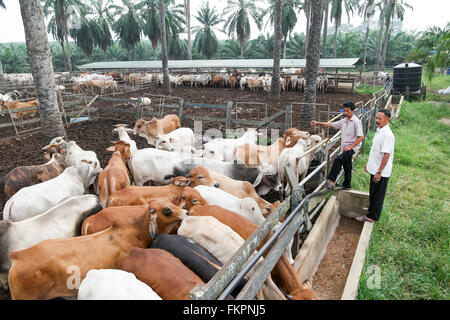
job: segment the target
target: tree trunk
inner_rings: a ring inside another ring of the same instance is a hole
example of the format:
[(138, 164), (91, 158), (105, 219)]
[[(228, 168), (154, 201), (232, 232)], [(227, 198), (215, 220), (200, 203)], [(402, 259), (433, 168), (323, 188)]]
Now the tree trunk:
[(107, 61), (107, 50), (103, 50), (104, 54), (104, 61)]
[(241, 42), (240, 43), (240, 59), (242, 60), (244, 57), (244, 46), (245, 44)]
[(367, 50), (368, 38), (370, 31), (370, 21), (368, 21), (368, 23), (366, 31), (364, 46), (363, 61), (361, 72), (362, 73), (364, 73), (366, 61), (367, 54)]
[(135, 58), (135, 45), (133, 45), (132, 48), (132, 61), (133, 61), (137, 60)]
[(60, 44), (62, 51), (62, 56), (64, 67), (64, 71), (67, 71), (68, 69), (66, 55), (64, 45), (64, 40), (59, 41), (60, 43)]
[(280, 98), (280, 62), (281, 40), (282, 36), (281, 23), (281, 0), (276, 0), (275, 7), (274, 36), (275, 34), (274, 43), (273, 64), (272, 79), (270, 93), (271, 97)]
[(380, 60), (382, 44), (382, 40), (384, 21), (386, 8), (388, 3), (388, 0), (384, 0), (383, 6), (382, 9), (380, 16), (380, 28), (378, 38), (378, 42), (376, 58), (375, 63), (375, 74), (377, 74), (379, 70), (380, 64)]
[(287, 43), (287, 36), (285, 36), (284, 39), (283, 55), (283, 59), (286, 59)]
[(67, 57), (68, 71), (71, 72), (72, 72), (72, 65), (71, 58), (70, 45), (68, 40), (68, 36), (69, 35), (65, 34), (65, 39), (67, 50)]
[[(306, 70), (305, 74), (306, 84), (303, 100), (304, 103), (316, 103), (316, 80), (318, 75), (320, 59), (320, 33), (322, 18), (322, 1), (313, 1), (311, 5), (311, 21), (308, 44), (308, 48), (306, 58)], [(309, 105), (302, 105), (300, 117), (300, 128), (303, 130), (309, 129), (312, 120), (315, 114), (315, 106)]]
[(190, 10), (190, 0), (186, 0), (185, 3), (186, 17), (186, 23), (188, 39), (188, 60), (192, 60), (192, 47), (191, 36), (191, 32), (190, 17), (191, 19)]
[(329, 0), (325, 0), (325, 4), (324, 2), (325, 8), (324, 24), (323, 29), (323, 35), (322, 52), (322, 58), (326, 58), (327, 37), (328, 19)]
[(164, 0), (159, 0), (159, 6), (160, 10), (159, 13), (160, 21), (161, 37), (160, 42), (161, 40), (162, 56), (163, 78), (163, 93), (171, 93), (171, 88), (169, 80), (168, 60), (167, 41), (166, 33), (165, 18), (165, 9), (166, 11)]
[(56, 93), (52, 59), (45, 26), (43, 14), (39, 0), (20, 0), (21, 14), (24, 27), (28, 55), (30, 60), (30, 64), (39, 103), (39, 109), (42, 129), (41, 136), (43, 144), (48, 144), (54, 137), (61, 136), (67, 137), (60, 113), (59, 113)]
[(333, 46), (333, 57), (336, 58), (337, 56), (337, 40), (338, 28), (337, 21), (335, 21), (335, 30)]
[(305, 47), (305, 58), (307, 54), (308, 41), (310, 30), (310, 24), (311, 6), (311, 0), (307, 0), (309, 1), (305, 1), (306, 5), (305, 11), (306, 19), (306, 28)]
[(387, 52), (387, 48), (390, 32), (390, 16), (389, 18), (386, 22), (386, 27), (384, 39), (382, 55), (381, 64), (381, 68), (383, 72), (385, 69), (385, 61)]

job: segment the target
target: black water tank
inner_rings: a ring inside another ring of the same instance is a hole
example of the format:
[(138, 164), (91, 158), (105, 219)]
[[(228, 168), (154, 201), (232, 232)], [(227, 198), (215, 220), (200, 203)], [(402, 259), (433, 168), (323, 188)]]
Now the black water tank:
[(406, 87), (409, 87), (409, 91), (412, 92), (419, 91), (421, 87), (422, 73), (422, 66), (418, 64), (412, 63), (403, 63), (398, 65), (393, 68), (393, 89), (394, 93), (402, 93), (406, 92)]

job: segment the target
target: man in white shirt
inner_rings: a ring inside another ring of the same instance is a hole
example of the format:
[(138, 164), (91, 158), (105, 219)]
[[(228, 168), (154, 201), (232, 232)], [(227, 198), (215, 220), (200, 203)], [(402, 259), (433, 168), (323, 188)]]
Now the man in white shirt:
[(324, 122), (312, 121), (311, 125), (321, 125), (336, 129), (341, 129), (341, 153), (334, 159), (332, 167), (327, 177), (329, 181), (326, 186), (329, 188), (334, 188), (336, 179), (342, 167), (344, 170), (344, 180), (342, 186), (345, 189), (351, 189), (352, 165), (352, 157), (359, 149), (364, 136), (361, 121), (354, 113), (356, 107), (353, 102), (350, 101), (343, 104), (344, 110), (345, 118), (335, 122)]
[(367, 215), (357, 218), (360, 221), (378, 221), (380, 217), (385, 196), (388, 182), (392, 169), (394, 154), (395, 137), (390, 128), (389, 123), (391, 115), (389, 110), (383, 109), (378, 111), (376, 118), (376, 123), (378, 127), (375, 135), (372, 141), (372, 145), (367, 163), (364, 168), (365, 171), (370, 174), (370, 188), (369, 192), (370, 202)]

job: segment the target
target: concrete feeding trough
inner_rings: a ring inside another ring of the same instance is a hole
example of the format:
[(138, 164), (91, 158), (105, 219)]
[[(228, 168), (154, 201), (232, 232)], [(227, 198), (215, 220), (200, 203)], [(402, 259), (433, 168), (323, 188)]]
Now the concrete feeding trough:
[[(367, 213), (366, 209), (369, 204), (369, 193), (351, 190), (340, 190), (330, 197), (295, 259), (294, 267), (301, 281), (313, 279), (313, 287), (316, 292), (316, 299), (336, 299), (355, 300), (357, 293), (358, 285), (373, 226), (373, 223), (368, 222), (362, 223), (353, 219)], [(328, 285), (333, 286), (333, 294), (327, 294), (323, 292), (331, 289)], [(346, 261), (336, 261), (342, 256), (346, 256)], [(326, 269), (328, 264), (332, 273), (328, 270), (321, 272), (321, 269)], [(329, 281), (323, 277), (330, 277)], [(348, 243), (351, 239), (352, 244)]]

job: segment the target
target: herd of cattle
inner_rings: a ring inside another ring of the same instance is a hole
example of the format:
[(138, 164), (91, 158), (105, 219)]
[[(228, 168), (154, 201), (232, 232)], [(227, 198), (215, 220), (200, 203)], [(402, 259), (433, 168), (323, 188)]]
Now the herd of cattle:
[[(191, 128), (181, 128), (177, 115), (168, 115), (161, 119), (138, 120), (132, 130), (123, 124), (116, 125), (113, 130), (120, 138), (107, 149), (112, 155), (106, 167), (102, 169), (95, 152), (81, 149), (75, 141), (65, 141), (63, 137), (56, 137), (43, 149), (48, 162), (42, 165), (17, 167), (0, 179), (0, 201), (4, 203), (3, 219), (0, 223), (0, 282), (5, 290), (9, 289), (12, 299), (51, 299), (57, 297), (85, 299), (188, 299), (193, 286), (206, 284), (281, 202), (270, 203), (261, 197), (271, 190), (282, 191), (286, 182), (284, 167), (289, 164), (299, 176), (305, 175), (314, 153), (303, 156), (307, 150), (320, 143), (321, 137), (292, 128), (270, 146), (256, 145), (259, 134), (255, 129), (249, 129), (238, 139), (216, 139), (206, 142), (200, 151), (194, 148), (195, 139)], [(293, 267), (292, 254), (288, 247), (257, 294), (257, 299), (312, 299), (314, 294), (310, 282), (301, 283)], [(145, 137), (150, 148), (138, 149), (128, 133)], [(246, 282), (245, 277), (229, 298), (235, 297)]]
[[(169, 79), (170, 85), (174, 87), (179, 87), (185, 85), (198, 87), (199, 86), (207, 87), (238, 88), (243, 91), (247, 88), (253, 91), (258, 90), (262, 90), (266, 93), (270, 91), (272, 80), (272, 76), (264, 72), (258, 73), (250, 68), (246, 73), (236, 69), (233, 73), (224, 69), (217, 73), (205, 74), (170, 74)], [(288, 68), (290, 69), (283, 69), (280, 76), (280, 89), (283, 91), (291, 90), (292, 91), (304, 91), (306, 81), (302, 74), (302, 69)], [(162, 73), (135, 73), (127, 74), (122, 76), (117, 73), (108, 74), (118, 80), (122, 79), (127, 83), (131, 85), (137, 85), (149, 83), (154, 81), (161, 85), (163, 81), (163, 77)], [(330, 82), (326, 74), (322, 73), (317, 78), (317, 89), (319, 93), (325, 93)]]

